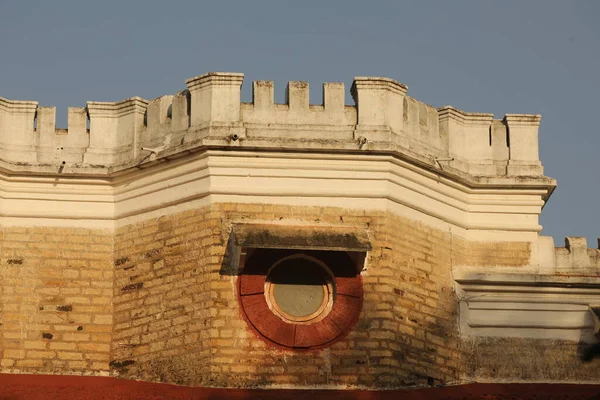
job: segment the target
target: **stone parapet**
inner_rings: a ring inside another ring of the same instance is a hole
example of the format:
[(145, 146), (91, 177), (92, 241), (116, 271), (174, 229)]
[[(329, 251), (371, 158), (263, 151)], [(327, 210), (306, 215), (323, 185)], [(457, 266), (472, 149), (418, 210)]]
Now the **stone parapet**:
[(585, 237), (565, 237), (565, 247), (555, 247), (551, 238), (542, 238), (548, 240), (547, 250), (545, 248), (546, 258), (546, 263), (540, 266), (542, 271), (561, 274), (577, 274), (595, 276), (600, 276), (600, 237), (598, 240), (598, 248), (588, 248), (587, 241)]
[(34, 139), (36, 112), (39, 103), (35, 101), (18, 101), (5, 99), (0, 96), (0, 158), (11, 163), (28, 163), (36, 161), (36, 154), (34, 146)]
[(244, 74), (212, 72), (186, 80), (188, 89), (173, 95), (168, 95), (149, 101), (136, 97), (117, 102), (88, 102), (86, 108), (69, 108), (69, 129), (55, 129), (55, 108), (38, 106), (37, 102), (0, 99), (0, 157), (5, 168), (21, 170), (24, 165), (37, 172), (45, 167), (50, 174), (57, 166), (64, 165), (70, 173), (81, 174), (120, 170), (201, 148), (219, 148), (299, 150), (344, 152), (394, 153), (450, 174), (474, 178), (484, 177), (518, 181), (525, 176), (554, 183), (544, 176), (538, 154), (538, 139), (539, 115), (510, 114), (501, 119), (494, 119), (492, 114), (465, 112), (449, 106), (438, 109), (409, 97), (406, 85), (388, 78), (374, 77), (356, 77), (350, 90), (356, 105), (346, 106), (344, 83), (324, 83), (323, 88), (323, 103), (315, 106), (309, 103), (309, 84), (305, 82), (288, 82), (285, 104), (275, 104), (273, 81), (253, 81), (253, 99), (250, 104), (239, 101)]

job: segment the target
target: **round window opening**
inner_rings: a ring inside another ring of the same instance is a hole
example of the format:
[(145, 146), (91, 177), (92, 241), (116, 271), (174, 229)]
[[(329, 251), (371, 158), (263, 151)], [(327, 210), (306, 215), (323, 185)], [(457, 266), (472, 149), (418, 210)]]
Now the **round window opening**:
[(327, 266), (318, 260), (306, 255), (294, 255), (280, 260), (272, 266), (267, 275), (265, 289), (265, 296), (270, 309), (283, 320), (287, 322), (310, 324), (320, 321), (331, 311), (334, 299), (333, 277)]
[(303, 349), (313, 349), (328, 346), (340, 339), (349, 331), (358, 319), (362, 307), (363, 293), (362, 280), (355, 263), (346, 252), (338, 251), (306, 251), (270, 249), (256, 249), (248, 259), (238, 281), (238, 289), (240, 305), (244, 317), (252, 329), (260, 338), (282, 348)]

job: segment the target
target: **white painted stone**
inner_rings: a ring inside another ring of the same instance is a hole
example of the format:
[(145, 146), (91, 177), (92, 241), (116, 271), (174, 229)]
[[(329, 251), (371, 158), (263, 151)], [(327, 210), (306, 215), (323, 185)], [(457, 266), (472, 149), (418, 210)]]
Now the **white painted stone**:
[[(537, 218), (543, 204), (544, 190), (506, 188), (488, 189), (474, 189), (396, 159), (392, 156), (300, 154), (211, 150), (186, 156), (146, 169), (135, 169), (112, 178), (106, 177), (72, 178), (67, 179), (40, 176), (28, 178), (25, 182), (0, 178), (0, 193), (6, 193), (0, 205), (0, 215), (15, 219), (55, 218), (57, 224), (62, 219), (80, 219), (82, 226), (92, 227), (94, 220), (114, 221), (118, 225), (132, 222), (132, 217), (142, 221), (148, 212), (166, 207), (176, 213), (178, 204), (185, 209), (187, 202), (205, 198), (212, 202), (229, 202), (287, 204), (303, 206), (331, 206), (383, 211), (389, 210), (447, 231), (452, 230), (461, 237), (476, 237), (480, 240), (518, 240), (535, 241), (540, 228)], [(485, 239), (481, 239), (482, 232), (487, 232)], [(68, 165), (63, 173), (70, 174)]]
[(596, 304), (600, 291), (600, 277), (592, 277), (547, 275), (519, 273), (515, 274), (483, 273), (455, 269), (454, 274), (457, 285), (457, 294), (460, 300), (460, 327), (462, 337), (479, 336), (532, 338), (541, 339), (556, 339), (594, 342), (594, 320), (588, 306)]
[(192, 78), (186, 81), (191, 96), (190, 115), (191, 132), (185, 140), (192, 141), (209, 136), (217, 136), (227, 140), (234, 135), (239, 138), (244, 137), (245, 133), (240, 122), (240, 96), (243, 74), (239, 73), (232, 73), (212, 72)]
[(90, 144), (84, 155), (84, 163), (94, 165), (105, 165), (120, 164), (137, 156), (137, 144), (140, 132), (144, 125), (144, 116), (148, 102), (141, 98), (135, 97), (118, 102), (87, 102), (87, 108), (90, 120)]
[(510, 159), (507, 173), (510, 175), (539, 175), (543, 174), (543, 169), (539, 160), (538, 141), (538, 131), (541, 120), (541, 115), (515, 114), (507, 114), (504, 119), (506, 123), (509, 135), (510, 145)]
[[(512, 179), (519, 176), (542, 176), (542, 168), (538, 158), (537, 132), (540, 119), (538, 115), (510, 114), (499, 120), (493, 120), (492, 114), (468, 113), (447, 106), (438, 110), (407, 96), (407, 86), (388, 78), (374, 77), (356, 77), (351, 89), (356, 106), (345, 106), (344, 84), (328, 83), (323, 86), (323, 105), (309, 105), (309, 85), (305, 82), (289, 82), (287, 104), (275, 104), (273, 83), (269, 81), (253, 82), (253, 103), (244, 104), (239, 101), (243, 74), (212, 72), (186, 80), (189, 90), (155, 99), (149, 104), (145, 99), (133, 98), (118, 102), (89, 102), (86, 109), (90, 119), (90, 133), (83, 134), (80, 122), (73, 123), (74, 135), (61, 131), (52, 136), (52, 112), (40, 107), (38, 118), (42, 120), (43, 135), (33, 131), (33, 121), (38, 107), (36, 102), (0, 100), (0, 158), (7, 161), (45, 164), (67, 162), (83, 163), (77, 173), (86, 173), (86, 168), (105, 168), (122, 169), (200, 146), (222, 146), (300, 149), (316, 149), (328, 151), (390, 151), (425, 162), (451, 173)], [(140, 148), (164, 146), (164, 154), (151, 157)]]
[(0, 158), (13, 163), (34, 163), (36, 159), (34, 144), (34, 127), (36, 116), (36, 112), (38, 103), (34, 101), (16, 101), (5, 99), (0, 96)]

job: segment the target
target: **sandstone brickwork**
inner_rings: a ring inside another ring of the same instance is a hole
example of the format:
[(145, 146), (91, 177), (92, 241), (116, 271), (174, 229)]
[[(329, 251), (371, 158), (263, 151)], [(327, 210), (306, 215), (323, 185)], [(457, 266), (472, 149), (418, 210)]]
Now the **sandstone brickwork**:
[(113, 325), (112, 298), (113, 276), (112, 260), (113, 254), (113, 234), (92, 229), (4, 227), (2, 231), (3, 239), (0, 245), (0, 286), (1, 290), (0, 315), (0, 350), (2, 371), (13, 372), (107, 374), (109, 370), (111, 336)]
[[(461, 355), (457, 324), (457, 300), (454, 293), (451, 271), (453, 257), (466, 262), (480, 262), (480, 255), (487, 252), (504, 253), (510, 262), (523, 263), (529, 256), (527, 246), (517, 243), (471, 245), (461, 240), (453, 240), (450, 234), (389, 214), (329, 207), (299, 207), (253, 204), (217, 204), (124, 227), (118, 231), (115, 241), (115, 282), (114, 293), (115, 323), (113, 346), (113, 372), (123, 377), (195, 385), (230, 386), (337, 386), (396, 387), (458, 382), (461, 372)], [(310, 351), (287, 351), (275, 348), (259, 338), (242, 318), (237, 298), (237, 272), (231, 269), (232, 260), (228, 259), (227, 244), (232, 222), (280, 221), (284, 218), (292, 223), (348, 225), (366, 228), (372, 237), (373, 245), (363, 276), (365, 294), (363, 310), (355, 327), (345, 338), (326, 349)]]
[(221, 218), (219, 214), (206, 209), (200, 209), (173, 216), (167, 216), (122, 228), (115, 235), (115, 274), (114, 299), (115, 318), (112, 367), (115, 372), (123, 376), (183, 384), (188, 383), (204, 384), (208, 377), (209, 368), (211, 328), (209, 321), (215, 311), (212, 303), (219, 302), (213, 291), (211, 279), (218, 271), (221, 258), (215, 246), (219, 246), (223, 239), (219, 232)]
[(586, 344), (573, 341), (513, 338), (474, 338), (463, 343), (463, 348), (469, 356), (465, 358), (465, 376), (466, 380), (491, 381), (514, 381), (517, 376), (523, 381), (546, 382), (568, 382), (597, 383), (600, 378), (597, 362), (582, 362), (580, 357)]

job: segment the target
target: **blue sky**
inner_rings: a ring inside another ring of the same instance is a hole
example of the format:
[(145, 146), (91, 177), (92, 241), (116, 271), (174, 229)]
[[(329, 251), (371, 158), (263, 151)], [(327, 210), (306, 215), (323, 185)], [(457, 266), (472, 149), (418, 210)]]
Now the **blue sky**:
[(0, 97), (39, 101), (41, 105), (57, 107), (58, 127), (66, 127), (67, 106), (84, 106), (87, 100), (113, 101), (137, 95), (149, 99), (185, 88), (185, 79), (210, 71), (245, 72), (243, 100), (250, 101), (250, 81), (260, 79), (276, 81), (276, 100), (282, 101), (287, 80), (308, 80), (312, 86), (311, 102), (320, 103), (320, 83), (327, 81), (344, 81), (349, 89), (354, 76), (388, 76), (408, 85), (410, 95), (437, 107), (448, 104), (472, 112), (493, 112), (498, 119), (507, 113), (541, 113), (540, 154), (547, 175), (557, 179), (560, 184), (542, 213), (543, 234), (555, 237), (556, 246), (562, 246), (564, 236), (586, 236), (590, 247), (597, 247), (596, 237), (600, 236), (600, 214), (597, 209), (600, 192), (600, 131), (598, 122), (600, 82), (600, 2), (595, 0), (563, 1), (548, 0), (406, 1), (206, 1), (27, 1), (1, 0), (0, 5)]

